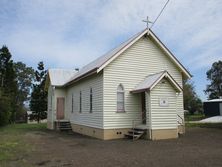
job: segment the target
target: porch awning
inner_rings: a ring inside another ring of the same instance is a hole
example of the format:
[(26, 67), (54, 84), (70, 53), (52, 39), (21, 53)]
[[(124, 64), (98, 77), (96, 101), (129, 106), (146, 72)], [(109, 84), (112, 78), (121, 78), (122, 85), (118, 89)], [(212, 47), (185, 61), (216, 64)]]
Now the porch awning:
[(181, 92), (182, 90), (182, 88), (180, 86), (172, 77), (167, 71), (163, 71), (158, 73), (150, 75), (149, 75), (140, 83), (130, 92), (134, 93), (138, 93), (143, 92), (147, 90), (151, 90), (164, 78), (166, 78), (170, 83), (176, 90), (177, 92)]

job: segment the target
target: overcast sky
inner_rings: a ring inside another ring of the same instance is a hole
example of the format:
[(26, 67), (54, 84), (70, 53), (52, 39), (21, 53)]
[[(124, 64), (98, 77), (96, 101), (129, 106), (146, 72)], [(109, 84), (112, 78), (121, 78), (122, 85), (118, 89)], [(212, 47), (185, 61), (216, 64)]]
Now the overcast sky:
[[(28, 65), (36, 68), (38, 62), (42, 60), (46, 64), (47, 68), (72, 68), (81, 67), (100, 56), (141, 30), (146, 26), (141, 20), (146, 18), (147, 14), (152, 21), (156, 18), (166, 1), (167, 0), (112, 0), (108, 1), (104, 0), (20, 0), (0, 0), (0, 46), (7, 45), (11, 52), (15, 61), (22, 61)], [(192, 74), (198, 95), (204, 100), (206, 98), (203, 92), (207, 84), (205, 72), (210, 68), (212, 63), (222, 59), (222, 0), (171, 0), (161, 16), (152, 29), (161, 40), (167, 46)]]

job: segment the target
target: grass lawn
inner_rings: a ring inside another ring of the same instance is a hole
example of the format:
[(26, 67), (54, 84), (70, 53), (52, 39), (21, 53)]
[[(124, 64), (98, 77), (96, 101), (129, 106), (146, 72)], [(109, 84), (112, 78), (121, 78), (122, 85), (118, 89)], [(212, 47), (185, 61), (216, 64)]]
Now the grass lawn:
[(206, 118), (204, 114), (197, 114), (189, 115), (191, 114), (186, 114), (185, 116), (185, 120), (186, 122), (193, 121), (198, 121)]
[(222, 124), (199, 124), (187, 123), (186, 134), (177, 139), (161, 140), (157, 141), (141, 140), (134, 141), (125, 139), (105, 141), (92, 138), (74, 133), (68, 133), (56, 131), (51, 131), (46, 129), (46, 124), (20, 124), (10, 125), (0, 128), (0, 167), (36, 167), (41, 166), (48, 167), (65, 166), (70, 167), (74, 166), (95, 167), (102, 167), (125, 166), (129, 167), (133, 166), (172, 167), (182, 166), (197, 167), (222, 166), (221, 158), (222, 152), (222, 130)]
[[(2, 127), (0, 127), (0, 165), (7, 161), (12, 160), (16, 157), (16, 158), (20, 157), (18, 155), (22, 153), (23, 155), (27, 154), (32, 150), (34, 149), (33, 146), (25, 142), (22, 137), (24, 135), (28, 132), (38, 130), (45, 130), (46, 128), (46, 124), (12, 124)], [(22, 159), (20, 163), (21, 165), (22, 163)]]
[(211, 128), (222, 129), (222, 123), (203, 123), (193, 122), (195, 121), (199, 121), (208, 117), (204, 116), (206, 115), (200, 114), (196, 114), (192, 115), (189, 114), (185, 115), (186, 128), (187, 127), (194, 127), (207, 128)]
[(207, 128), (211, 128), (222, 129), (222, 123), (186, 123), (186, 127), (194, 127)]

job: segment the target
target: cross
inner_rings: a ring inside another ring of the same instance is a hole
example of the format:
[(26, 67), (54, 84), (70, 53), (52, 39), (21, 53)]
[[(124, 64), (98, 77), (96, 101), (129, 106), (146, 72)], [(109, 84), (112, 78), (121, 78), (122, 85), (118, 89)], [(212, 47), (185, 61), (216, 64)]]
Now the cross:
[(149, 23), (154, 23), (150, 21), (149, 22), (149, 18), (148, 15), (146, 20), (142, 20), (142, 21), (147, 23), (147, 30), (148, 30), (147, 34), (149, 35)]

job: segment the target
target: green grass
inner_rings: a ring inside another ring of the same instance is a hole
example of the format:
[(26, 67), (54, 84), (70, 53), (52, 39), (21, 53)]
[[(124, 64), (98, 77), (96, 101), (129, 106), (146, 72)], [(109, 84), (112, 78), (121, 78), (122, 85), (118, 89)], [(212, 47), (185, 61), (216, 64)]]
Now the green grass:
[(194, 127), (207, 128), (211, 128), (222, 129), (222, 123), (186, 123), (186, 127)]
[(32, 148), (32, 146), (28, 144), (24, 141), (23, 134), (24, 136), (27, 132), (32, 131), (46, 130), (46, 124), (12, 124), (0, 128), (0, 164), (4, 162), (6, 162), (12, 160), (16, 158), (19, 158), (20, 155), (28, 154), (29, 150), (33, 149)]
[(196, 114), (192, 115), (189, 114), (185, 115), (185, 121), (189, 122), (190, 121), (198, 121), (206, 118), (204, 114)]

